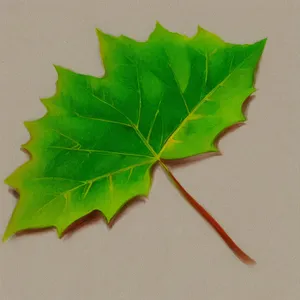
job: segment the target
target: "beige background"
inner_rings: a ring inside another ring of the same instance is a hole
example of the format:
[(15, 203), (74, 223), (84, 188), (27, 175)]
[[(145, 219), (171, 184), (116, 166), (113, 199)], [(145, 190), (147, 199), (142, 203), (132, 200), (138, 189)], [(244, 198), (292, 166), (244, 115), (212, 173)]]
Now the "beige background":
[[(180, 181), (224, 226), (231, 235), (258, 263), (257, 267), (249, 268), (238, 261), (214, 232), (181, 197), (161, 171), (157, 169), (149, 201), (131, 206), (110, 231), (101, 220), (84, 227), (62, 240), (58, 240), (54, 231), (22, 236), (0, 245), (0, 300), (94, 300), (98, 299), (127, 300), (298, 300), (300, 296), (300, 164), (299, 156), (300, 96), (300, 0), (275, 1), (249, 0), (187, 0), (183, 1), (153, 0), (84, 0), (0, 0), (0, 41), (1, 161), (0, 175), (1, 181), (28, 158), (18, 148), (29, 138), (22, 121), (40, 117), (45, 111), (38, 98), (54, 94), (56, 77), (52, 62), (80, 72), (100, 76), (103, 72), (99, 56), (95, 26), (111, 34), (124, 34), (140, 40), (146, 39), (157, 20), (171, 30), (191, 35), (195, 32), (198, 24), (232, 42), (241, 43), (252, 42), (265, 37), (269, 38), (260, 66), (257, 82), (258, 92), (248, 108), (248, 123), (222, 139), (220, 145), (223, 155), (178, 168), (174, 172)], [(16, 201), (5, 185), (0, 184), (0, 202), (1, 206), (0, 233), (4, 230)]]

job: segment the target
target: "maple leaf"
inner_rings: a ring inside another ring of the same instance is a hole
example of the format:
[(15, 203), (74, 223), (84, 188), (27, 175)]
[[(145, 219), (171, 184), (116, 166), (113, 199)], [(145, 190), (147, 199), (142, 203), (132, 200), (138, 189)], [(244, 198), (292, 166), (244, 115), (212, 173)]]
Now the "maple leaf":
[(226, 43), (222, 39), (200, 27), (192, 38), (168, 31), (158, 23), (146, 42), (139, 42), (124, 36), (117, 37), (97, 31), (100, 43), (101, 55), (106, 72), (104, 77), (100, 78), (80, 74), (55, 65), (58, 74), (57, 91), (53, 97), (41, 100), (47, 109), (46, 115), (36, 121), (24, 122), (32, 138), (22, 147), (31, 154), (31, 159), (6, 179), (6, 183), (18, 191), (20, 198), (13, 213), (3, 238), (5, 240), (17, 232), (28, 229), (56, 227), (59, 236), (62, 236), (67, 227), (75, 221), (95, 210), (100, 211), (109, 223), (129, 199), (141, 195), (148, 196), (151, 184), (151, 169), (154, 164), (159, 163), (187, 199), (213, 226), (240, 258), (246, 261), (252, 260), (239, 249), (215, 221), (183, 188), (172, 174), (168, 166), (168, 160), (184, 158), (204, 153), (218, 151), (215, 140), (223, 130), (237, 123), (245, 121), (245, 117), (242, 111), (242, 104), (254, 91), (254, 73), (267, 39), (252, 44), (242, 45)]

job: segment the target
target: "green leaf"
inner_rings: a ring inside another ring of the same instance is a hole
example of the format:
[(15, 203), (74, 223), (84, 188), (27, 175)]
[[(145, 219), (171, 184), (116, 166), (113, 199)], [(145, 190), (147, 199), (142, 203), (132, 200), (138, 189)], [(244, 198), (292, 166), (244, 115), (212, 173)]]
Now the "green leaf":
[(106, 72), (104, 78), (98, 78), (80, 74), (55, 65), (58, 74), (57, 91), (53, 97), (41, 100), (47, 109), (47, 114), (40, 119), (25, 123), (31, 137), (30, 141), (23, 146), (31, 155), (31, 159), (6, 179), (6, 183), (20, 192), (20, 199), (14, 211), (5, 233), (4, 240), (22, 230), (35, 228), (56, 227), (59, 236), (76, 220), (95, 210), (100, 211), (109, 223), (129, 199), (141, 195), (148, 196), (151, 184), (151, 167), (158, 162), (168, 171), (166, 160), (179, 159), (203, 153), (218, 151), (215, 142), (217, 136), (228, 127), (245, 120), (242, 110), (242, 104), (254, 91), (254, 74), (265, 45), (265, 39), (253, 44), (241, 45), (227, 43), (215, 35), (201, 28), (191, 37), (170, 32), (157, 23), (156, 27), (146, 42), (138, 42), (124, 36), (117, 37), (97, 31), (101, 49), (101, 54)]

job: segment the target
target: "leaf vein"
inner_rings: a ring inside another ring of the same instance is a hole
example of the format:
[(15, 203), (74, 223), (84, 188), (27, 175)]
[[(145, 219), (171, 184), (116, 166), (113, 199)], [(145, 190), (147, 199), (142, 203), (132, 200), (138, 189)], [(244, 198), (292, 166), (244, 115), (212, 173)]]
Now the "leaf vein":
[(132, 127), (132, 125), (130, 124), (125, 123), (117, 121), (110, 120), (99, 118), (89, 117), (78, 114), (80, 113), (74, 112), (77, 117), (85, 119), (99, 121), (109, 123), (119, 124), (123, 126)]
[(76, 151), (80, 152), (97, 153), (109, 154), (118, 155), (130, 156), (141, 157), (152, 158), (152, 156), (142, 155), (143, 154), (127, 153), (114, 151), (91, 149), (76, 148), (72, 148), (57, 146), (50, 146), (46, 148), (54, 149), (58, 149)]
[(165, 48), (163, 48), (163, 49), (165, 53), (166, 54), (168, 67), (169, 67), (171, 71), (176, 84), (181, 97), (183, 101), (185, 106), (188, 113), (190, 113), (190, 111), (185, 98), (183, 94), (183, 91), (182, 91), (176, 76), (174, 71), (172, 67), (170, 62), (170, 58)]
[(169, 140), (173, 138), (176, 133), (184, 126), (186, 122), (188, 122), (191, 115), (195, 113), (195, 111), (205, 103), (209, 98), (212, 95), (221, 87), (219, 86), (224, 86), (224, 85), (231, 76), (250, 58), (256, 53), (254, 52), (246, 57), (245, 57), (243, 61), (233, 69), (231, 73), (230, 73), (214, 88), (198, 103), (190, 113), (186, 116), (178, 127), (170, 134), (161, 150), (158, 154), (159, 157), (163, 152), (168, 144)]
[(153, 160), (145, 162), (144, 162), (140, 164), (132, 165), (128, 167), (118, 170), (114, 172), (108, 173), (104, 175), (85, 181), (85, 182), (70, 189), (62, 192), (56, 195), (55, 196), (55, 197), (51, 199), (35, 212), (38, 214), (54, 201), (54, 200), (63, 195), (65, 199), (65, 195), (76, 190), (77, 189), (86, 185), (89, 184), (90, 186), (88, 189), (87, 193), (85, 193), (85, 197), (86, 197), (91, 186), (94, 182), (99, 180), (103, 178), (108, 178), (110, 186), (111, 189), (112, 181), (112, 175), (124, 172), (124, 171), (131, 170), (129, 169), (152, 163), (155, 162)]
[(139, 127), (140, 120), (141, 114), (142, 102), (141, 87), (140, 83), (140, 79), (138, 67), (136, 64), (136, 72), (137, 80), (138, 90), (139, 100), (138, 98), (139, 102), (138, 115), (137, 125), (135, 126)]

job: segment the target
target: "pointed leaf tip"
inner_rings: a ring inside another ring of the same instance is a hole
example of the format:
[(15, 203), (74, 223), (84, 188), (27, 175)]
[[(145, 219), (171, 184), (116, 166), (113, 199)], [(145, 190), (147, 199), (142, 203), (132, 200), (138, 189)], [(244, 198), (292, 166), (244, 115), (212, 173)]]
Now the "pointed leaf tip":
[(62, 239), (62, 238), (64, 234), (64, 229), (63, 231), (61, 227), (60, 229), (57, 225), (56, 227), (56, 233), (58, 238), (61, 239)]
[(204, 30), (199, 24), (197, 27), (197, 33), (199, 33)]
[(253, 43), (253, 45), (257, 45), (261, 51), (262, 53), (266, 45), (268, 38), (264, 38), (262, 39), (257, 41)]
[(54, 67), (56, 71), (60, 70), (62, 67), (56, 64), (53, 64), (53, 68)]
[(56, 72), (58, 76), (60, 75), (65, 71), (67, 70), (63, 67), (59, 65), (53, 64), (53, 68), (54, 67)]
[(155, 32), (168, 32), (168, 31), (161, 23), (157, 21), (155, 25), (154, 33)]
[(159, 21), (156, 21), (155, 26), (155, 28), (158, 28), (163, 27)]
[(98, 37), (103, 35), (104, 34), (103, 31), (98, 28), (95, 28), (96, 35), (98, 36)]
[(9, 223), (6, 229), (5, 230), (5, 231), (2, 237), (2, 241), (3, 243), (10, 239), (15, 233), (10, 230), (10, 223)]
[(262, 39), (261, 41), (264, 47), (265, 47), (266, 44), (268, 40), (267, 36), (266, 38)]
[(154, 30), (153, 30), (151, 34), (150, 32), (149, 39), (150, 41), (152, 38), (157, 39), (161, 39), (165, 36), (167, 36), (165, 35), (171, 32), (165, 28), (161, 23), (157, 21), (155, 24)]

